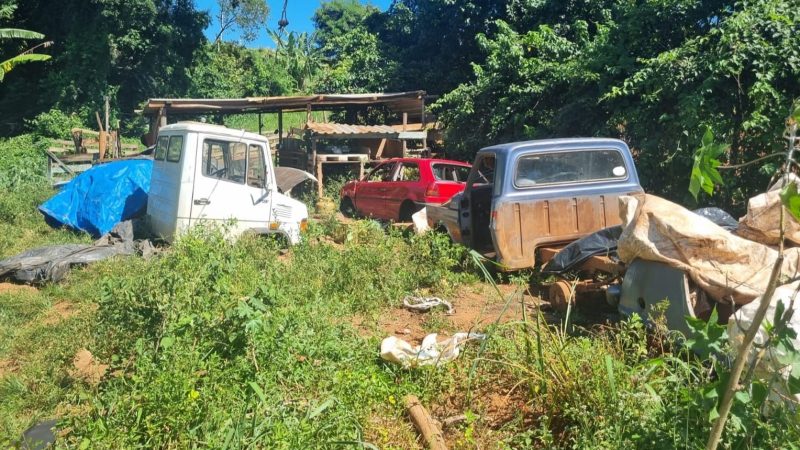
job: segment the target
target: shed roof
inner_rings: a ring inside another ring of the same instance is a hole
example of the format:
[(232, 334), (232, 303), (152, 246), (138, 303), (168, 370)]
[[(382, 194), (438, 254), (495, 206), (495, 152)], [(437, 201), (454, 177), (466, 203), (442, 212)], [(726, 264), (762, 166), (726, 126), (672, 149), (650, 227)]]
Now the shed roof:
[(201, 114), (224, 113), (230, 114), (256, 112), (300, 111), (306, 109), (309, 104), (313, 110), (325, 110), (336, 109), (348, 106), (384, 105), (396, 113), (406, 113), (413, 118), (418, 118), (422, 115), (425, 104), (425, 90), (393, 93), (339, 94), (320, 94), (297, 96), (263, 97), (254, 97), (227, 99), (196, 99), (162, 98), (150, 99), (141, 112), (146, 115), (157, 115), (162, 108), (168, 114)]

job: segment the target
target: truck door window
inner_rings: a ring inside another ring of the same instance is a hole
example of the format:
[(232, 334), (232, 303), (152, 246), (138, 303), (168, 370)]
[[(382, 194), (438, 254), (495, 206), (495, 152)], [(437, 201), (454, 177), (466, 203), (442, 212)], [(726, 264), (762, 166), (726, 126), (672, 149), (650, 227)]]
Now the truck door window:
[(247, 178), (247, 184), (250, 186), (260, 188), (265, 187), (265, 167), (263, 155), (263, 147), (256, 145), (250, 145), (248, 151)]
[(404, 162), (401, 166), (397, 176), (397, 181), (420, 181), (420, 172), (418, 164), (414, 163)]
[(517, 164), (515, 179), (515, 185), (521, 188), (563, 183), (588, 182), (610, 180), (620, 180), (628, 178), (623, 157), (619, 151), (611, 149), (602, 150), (582, 150), (526, 155), (520, 158)]
[(243, 183), (245, 178), (246, 154), (247, 146), (243, 143), (236, 143), (212, 140), (205, 140), (203, 144), (202, 161), (202, 165), (203, 175), (228, 181)]
[(183, 143), (183, 136), (172, 136), (169, 138), (169, 142), (166, 156), (166, 160), (170, 162), (177, 162), (180, 160)]
[(156, 160), (163, 161), (167, 152), (168, 144), (169, 140), (169, 136), (159, 136), (157, 145), (155, 151), (154, 159)]
[(245, 182), (246, 160), (247, 145), (244, 143), (238, 142), (231, 145), (230, 167), (229, 176), (230, 180), (240, 183)]
[(374, 169), (367, 177), (367, 181), (374, 182), (381, 182), (392, 181), (392, 176), (394, 171), (395, 165), (394, 163), (387, 163), (379, 166)]
[(478, 162), (474, 169), (470, 174), (469, 184), (477, 185), (489, 185), (493, 184), (495, 173), (495, 154), (485, 154)]

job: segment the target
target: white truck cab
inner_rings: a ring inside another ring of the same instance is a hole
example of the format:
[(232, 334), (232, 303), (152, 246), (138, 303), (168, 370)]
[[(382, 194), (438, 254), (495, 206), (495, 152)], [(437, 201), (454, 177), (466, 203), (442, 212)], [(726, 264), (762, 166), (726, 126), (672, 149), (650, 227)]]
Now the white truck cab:
[(246, 232), (284, 235), (291, 244), (299, 242), (301, 234), (307, 227), (308, 211), (304, 204), (279, 193), (267, 139), (260, 135), (217, 125), (193, 122), (181, 122), (160, 128), (154, 155), (154, 162), (147, 208), (147, 213), (151, 230), (157, 235), (168, 241), (200, 222), (226, 223), (234, 219), (230, 232), (234, 237)]

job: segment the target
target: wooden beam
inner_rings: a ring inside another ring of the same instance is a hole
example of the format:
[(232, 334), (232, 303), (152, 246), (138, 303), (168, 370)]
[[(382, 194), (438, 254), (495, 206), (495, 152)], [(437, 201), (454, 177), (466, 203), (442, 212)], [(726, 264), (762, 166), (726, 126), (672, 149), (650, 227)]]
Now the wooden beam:
[(416, 396), (408, 395), (404, 397), (405, 407), (415, 426), (426, 441), (430, 450), (447, 450), (446, 444), (442, 432)]
[(387, 141), (387, 139), (383, 138), (385, 139), (382, 139), (379, 145), (377, 152), (376, 151), (375, 159), (380, 159), (382, 158), (382, 154), (386, 145)]

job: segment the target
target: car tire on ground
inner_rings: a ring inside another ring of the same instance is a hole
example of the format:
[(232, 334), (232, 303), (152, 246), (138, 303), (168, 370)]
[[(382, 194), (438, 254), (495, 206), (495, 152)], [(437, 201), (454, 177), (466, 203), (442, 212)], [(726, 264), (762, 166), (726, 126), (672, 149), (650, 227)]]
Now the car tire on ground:
[(412, 215), (423, 208), (417, 206), (413, 201), (407, 200), (401, 205), (399, 217), (400, 222), (412, 222)]
[(354, 205), (352, 201), (349, 197), (343, 197), (340, 201), (339, 209), (342, 214), (346, 217), (350, 218), (354, 217), (356, 213)]

